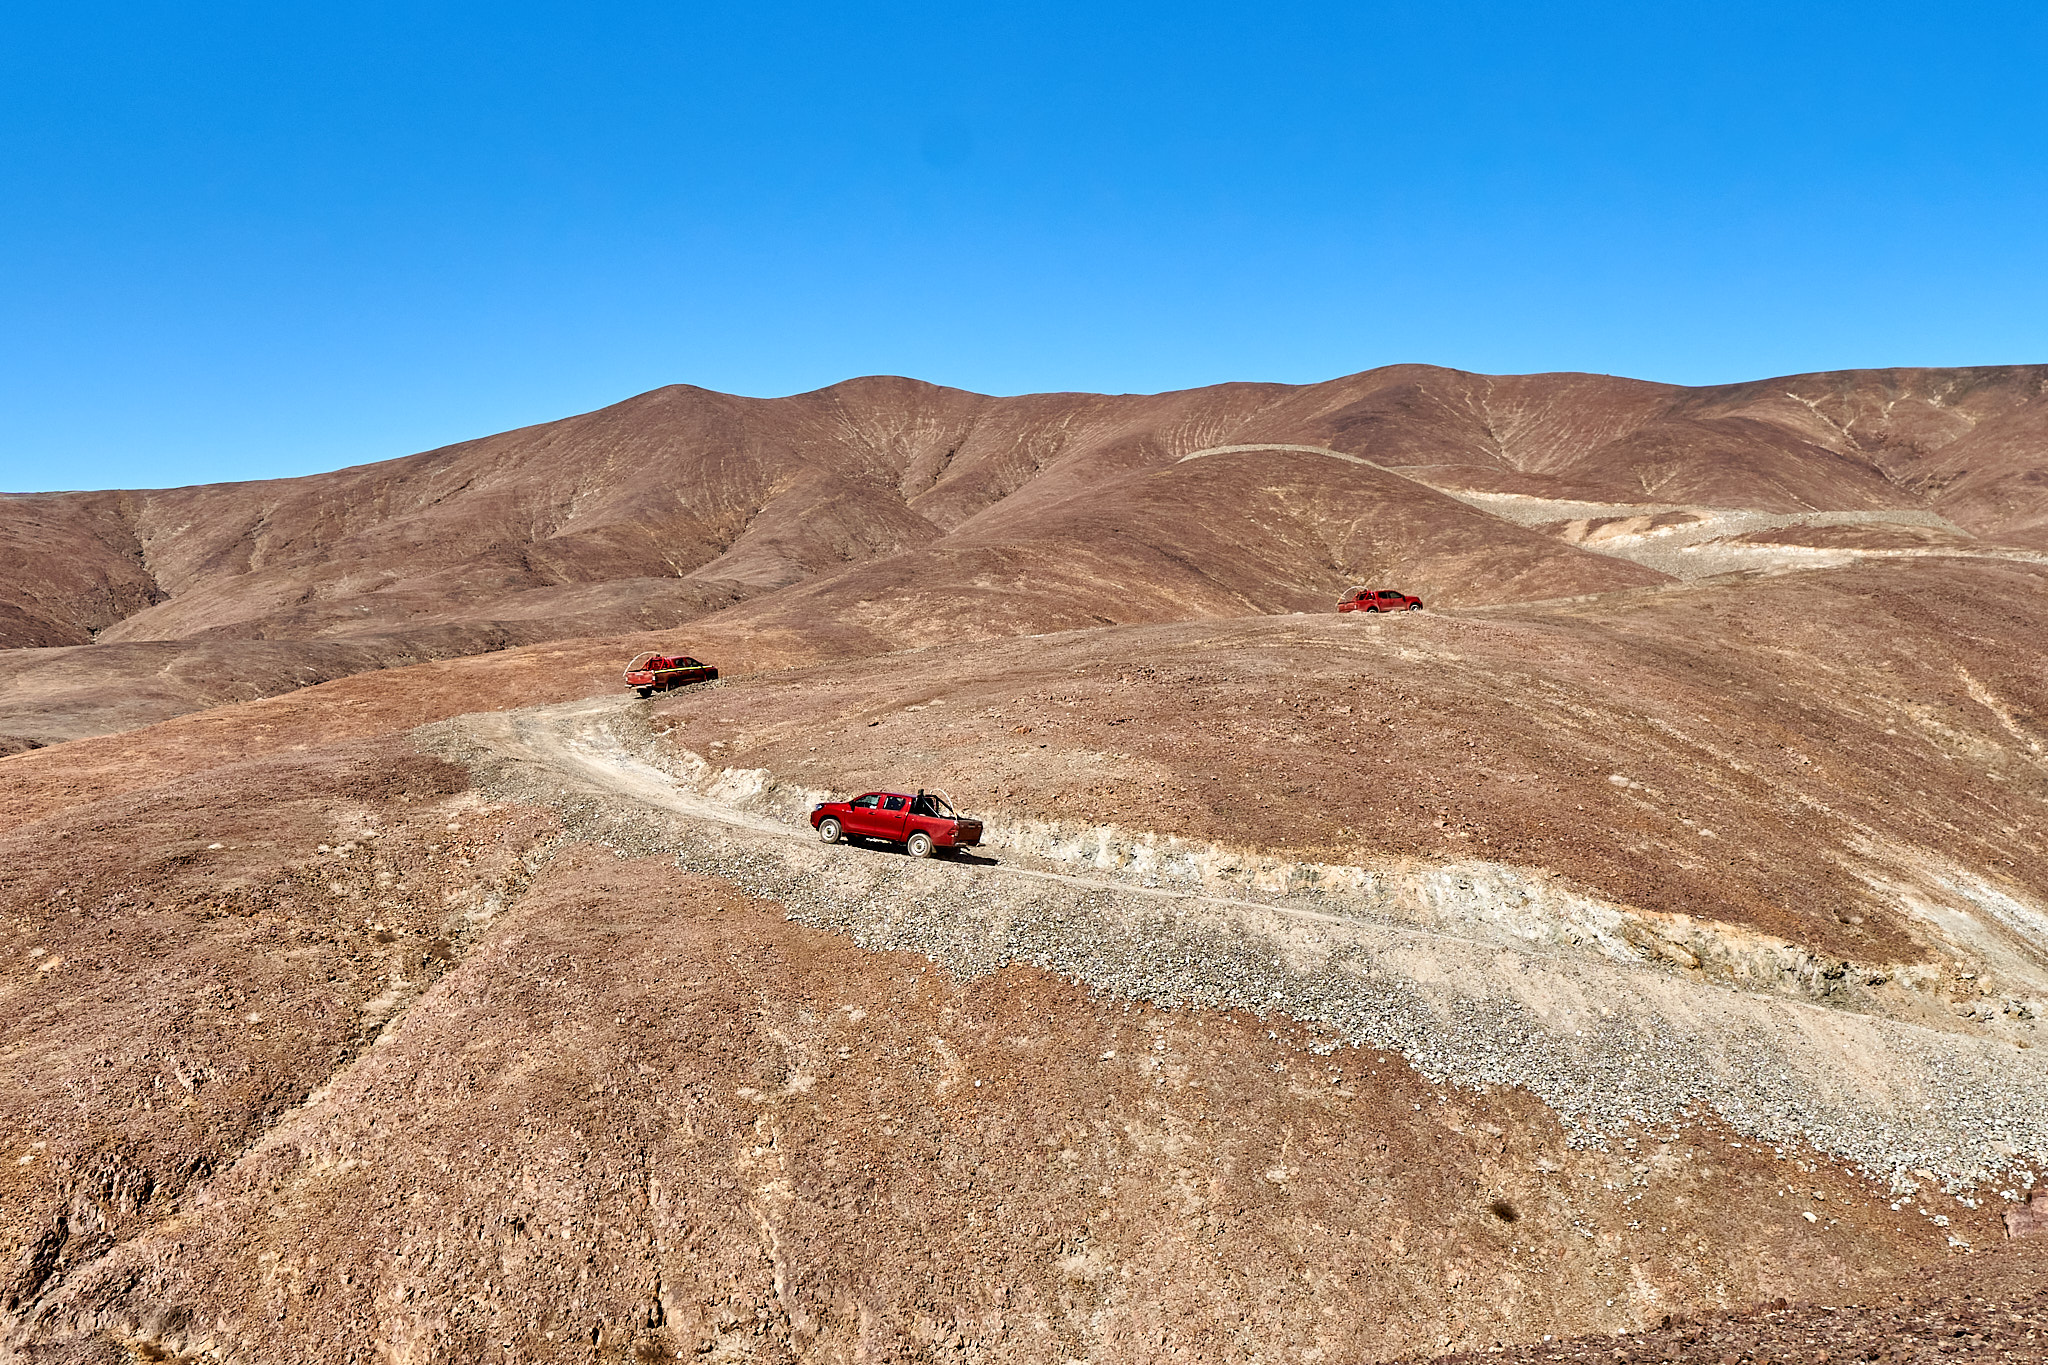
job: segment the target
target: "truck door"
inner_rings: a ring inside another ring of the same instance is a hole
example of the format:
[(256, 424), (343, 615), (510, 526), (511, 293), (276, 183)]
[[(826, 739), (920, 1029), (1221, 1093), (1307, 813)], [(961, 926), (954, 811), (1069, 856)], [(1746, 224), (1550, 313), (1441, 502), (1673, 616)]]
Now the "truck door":
[(876, 814), (878, 837), (900, 842), (907, 837), (908, 806), (910, 798), (900, 795), (888, 795), (883, 798), (882, 806)]
[(880, 798), (878, 794), (870, 793), (858, 797), (851, 802), (844, 823), (845, 833), (872, 836), (878, 835), (877, 822), (877, 808)]

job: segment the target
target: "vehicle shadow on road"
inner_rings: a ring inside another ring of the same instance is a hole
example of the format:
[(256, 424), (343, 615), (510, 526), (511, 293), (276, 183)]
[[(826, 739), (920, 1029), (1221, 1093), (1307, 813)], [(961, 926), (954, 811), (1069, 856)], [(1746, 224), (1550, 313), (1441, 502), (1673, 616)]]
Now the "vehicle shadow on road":
[[(934, 849), (930, 861), (968, 866), (987, 867), (1000, 866), (999, 861), (993, 857), (972, 853)], [(846, 846), (860, 848), (870, 852), (887, 854), (907, 858), (913, 856), (902, 846), (880, 841), (871, 842), (849, 835), (843, 841)]]

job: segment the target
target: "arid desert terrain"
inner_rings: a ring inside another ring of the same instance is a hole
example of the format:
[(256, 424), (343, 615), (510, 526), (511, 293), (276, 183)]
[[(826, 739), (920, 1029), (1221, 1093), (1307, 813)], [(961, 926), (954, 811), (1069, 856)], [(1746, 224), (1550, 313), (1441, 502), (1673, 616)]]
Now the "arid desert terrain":
[[(2048, 910), (2048, 367), (1840, 372), (1693, 389), (1581, 374), (1492, 377), (1407, 365), (1304, 387), (1245, 383), (1161, 395), (988, 397), (887, 377), (766, 401), (673, 386), (568, 420), (310, 478), (165, 490), (0, 496), (0, 1362), (1361, 1362), (1454, 1359), (1692, 1361), (2048, 1360)], [(987, 825), (982, 846), (950, 858), (817, 839), (811, 805), (875, 789), (938, 789)], [(716, 663), (719, 681), (637, 699), (619, 670), (650, 648)], [(1361, 584), (1419, 594), (1422, 612), (1337, 615), (1338, 595)]]

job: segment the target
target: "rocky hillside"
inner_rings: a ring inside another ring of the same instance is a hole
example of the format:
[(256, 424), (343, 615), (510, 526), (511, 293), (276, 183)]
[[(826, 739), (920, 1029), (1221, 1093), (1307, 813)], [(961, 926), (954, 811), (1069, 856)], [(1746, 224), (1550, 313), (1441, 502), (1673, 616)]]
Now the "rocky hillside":
[[(376, 667), (700, 619), (744, 601), (751, 621), (816, 636), (819, 652), (858, 653), (972, 635), (1322, 609), (1352, 581), (1398, 580), (1443, 606), (1574, 596), (1717, 572), (1932, 550), (2001, 555), (2044, 550), (2039, 454), (2048, 435), (2042, 369), (1856, 372), (1697, 390), (1577, 374), (1496, 378), (1408, 365), (1311, 386), (1231, 385), (1157, 396), (1042, 395), (994, 399), (899, 379), (869, 378), (790, 398), (757, 401), (674, 386), (593, 413), (393, 461), (299, 479), (145, 492), (0, 496), (0, 647), (0, 733), (41, 744)], [(90, 642), (107, 651), (84, 658), (49, 651)]]
[[(1858, 373), (1693, 391), (1584, 375), (1498, 379), (1406, 366), (1315, 386), (992, 399), (881, 379), (766, 403), (674, 388), (564, 422), (317, 478), (217, 488), (0, 498), (0, 1060), (0, 1361), (1372, 1361), (1471, 1353), (1534, 1360), (2039, 1359), (2048, 1141), (2047, 557), (2039, 370)], [(938, 786), (988, 823), (984, 845), (952, 860), (818, 841), (803, 816), (819, 794)], [(716, 661), (720, 682), (641, 702), (618, 682), (627, 655), (660, 646)], [(1337, 617), (1331, 601), (1358, 580), (1421, 592), (1422, 613)]]

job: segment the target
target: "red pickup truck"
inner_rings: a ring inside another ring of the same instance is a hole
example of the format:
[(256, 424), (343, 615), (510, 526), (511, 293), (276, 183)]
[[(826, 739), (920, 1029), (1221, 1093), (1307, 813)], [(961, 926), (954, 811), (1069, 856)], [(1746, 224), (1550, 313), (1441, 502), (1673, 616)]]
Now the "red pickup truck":
[(1424, 608), (1420, 598), (1390, 589), (1351, 588), (1340, 599), (1337, 609), (1340, 613), (1363, 612), (1415, 611)]
[(824, 802), (814, 807), (809, 820), (825, 843), (837, 843), (848, 837), (881, 840), (902, 845), (911, 856), (923, 858), (934, 854), (978, 845), (984, 830), (981, 821), (960, 816), (942, 795), (920, 791), (914, 795), (874, 791), (845, 802)]

